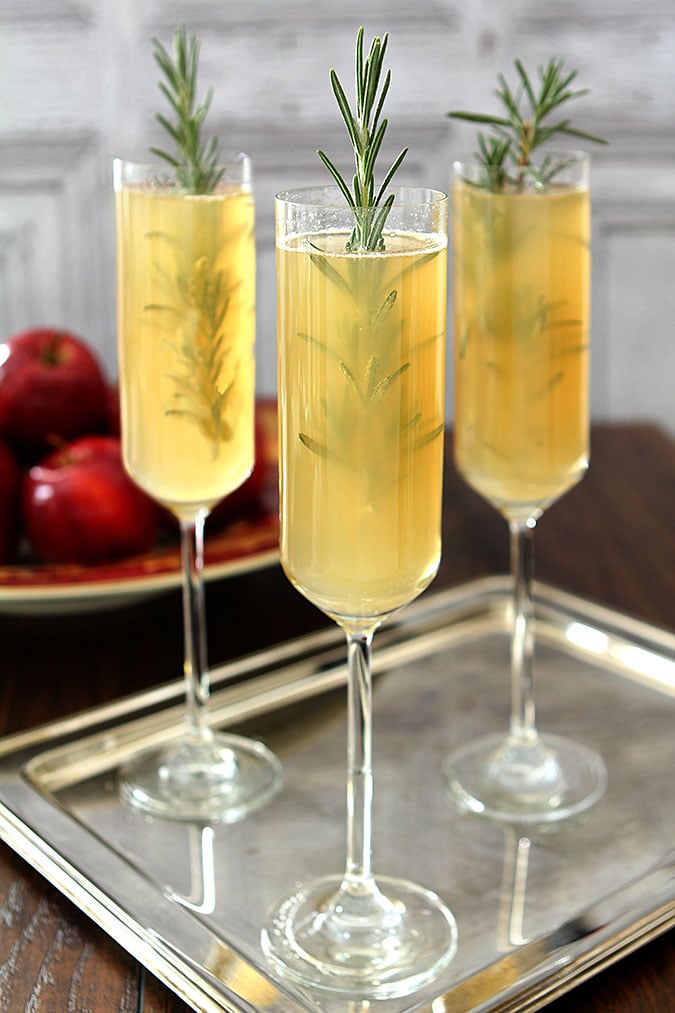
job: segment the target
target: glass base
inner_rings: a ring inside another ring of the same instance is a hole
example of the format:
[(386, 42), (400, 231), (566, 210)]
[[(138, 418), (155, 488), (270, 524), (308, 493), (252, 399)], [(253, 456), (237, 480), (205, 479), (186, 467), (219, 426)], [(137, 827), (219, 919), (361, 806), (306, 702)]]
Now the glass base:
[(176, 820), (231, 823), (239, 820), (271, 799), (282, 787), (282, 768), (279, 760), (260, 742), (239, 736), (227, 734), (213, 734), (209, 732), (202, 737), (188, 736), (172, 748), (143, 753), (118, 772), (118, 790), (123, 801), (134, 808), (152, 815)]
[(443, 772), (448, 792), (460, 808), (492, 819), (516, 823), (543, 824), (567, 819), (593, 806), (604, 794), (607, 781), (606, 767), (599, 755), (582, 745), (559, 736), (548, 735), (527, 743), (502, 735), (493, 735), (472, 743), (448, 757), (443, 764)]
[(436, 977), (453, 958), (457, 947), (457, 929), (453, 915), (433, 892), (406, 881), (382, 877), (367, 886), (347, 882), (338, 877), (326, 877), (303, 886), (283, 900), (272, 914), (260, 937), (263, 952), (280, 975), (302, 985), (325, 992), (367, 1000), (407, 995)]

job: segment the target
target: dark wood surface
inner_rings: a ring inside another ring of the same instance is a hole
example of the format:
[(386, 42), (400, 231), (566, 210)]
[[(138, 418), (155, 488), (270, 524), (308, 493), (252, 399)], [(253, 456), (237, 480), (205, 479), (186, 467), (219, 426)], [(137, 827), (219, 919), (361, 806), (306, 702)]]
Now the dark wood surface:
[[(537, 578), (672, 630), (675, 626), (675, 444), (656, 427), (635, 425), (594, 428), (591, 468), (582, 483), (548, 511), (537, 532)], [(93, 615), (0, 619), (2, 651), (0, 734), (10, 733), (94, 706), (178, 676), (181, 663), (180, 595), (173, 592), (132, 607)], [(0, 843), (0, 1013), (29, 1010), (35, 1013), (185, 1013), (187, 1007), (6, 846)], [(327, 621), (289, 586), (277, 565), (209, 587), (207, 599), (211, 662), (215, 663), (324, 625)], [(675, 1009), (675, 930), (646, 945), (548, 1006), (550, 1013), (665, 1013)], [(444, 558), (435, 586), (456, 584), (478, 576), (507, 572), (508, 544), (505, 523), (462, 483), (452, 468), (449, 440), (444, 516)]]

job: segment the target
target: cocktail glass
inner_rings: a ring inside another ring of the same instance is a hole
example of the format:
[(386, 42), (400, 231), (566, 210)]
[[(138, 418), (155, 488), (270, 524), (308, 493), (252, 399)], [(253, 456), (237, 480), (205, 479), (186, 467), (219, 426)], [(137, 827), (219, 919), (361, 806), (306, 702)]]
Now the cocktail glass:
[(143, 489), (177, 518), (180, 526), (183, 571), (184, 673), (186, 693), (186, 729), (180, 739), (168, 747), (141, 753), (119, 772), (120, 797), (139, 810), (174, 819), (233, 822), (268, 800), (281, 786), (280, 762), (262, 743), (239, 736), (213, 732), (208, 721), (209, 682), (204, 609), (204, 523), (214, 504), (241, 485), (250, 473), (254, 461), (255, 292), (254, 206), (249, 158), (242, 154), (223, 167), (221, 181), (212, 193), (196, 195), (182, 190), (170, 168), (114, 160), (114, 183), (116, 206), (118, 292), (118, 337), (123, 455), (127, 472)]
[(436, 574), (441, 552), (441, 496), (443, 461), (447, 227), (447, 196), (431, 190), (397, 189), (380, 248), (373, 252), (346, 252), (355, 218), (337, 188), (328, 186), (284, 192), (276, 198), (281, 520), (281, 558), (286, 574), (295, 587), (346, 631), (348, 664), (347, 832), (345, 872), (305, 884), (281, 901), (261, 933), (263, 950), (282, 975), (313, 988), (360, 998), (404, 995), (435, 976), (453, 958), (457, 927), (451, 913), (433, 892), (409, 882), (372, 875), (371, 833), (373, 785), (371, 643), (377, 627), (424, 590)]
[(455, 372), (455, 458), (464, 479), (506, 518), (510, 531), (513, 586), (512, 673), (512, 710), (508, 734), (488, 736), (468, 744), (445, 761), (444, 771), (449, 791), (462, 808), (498, 819), (540, 824), (563, 819), (594, 805), (606, 789), (606, 769), (595, 751), (559, 735), (540, 735), (536, 727), (533, 679), (534, 623), (531, 588), (534, 526), (544, 511), (583, 477), (589, 462), (590, 222), (589, 159), (584, 153), (549, 153), (545, 161), (504, 184), (477, 162), (456, 162), (453, 183), (453, 225)]

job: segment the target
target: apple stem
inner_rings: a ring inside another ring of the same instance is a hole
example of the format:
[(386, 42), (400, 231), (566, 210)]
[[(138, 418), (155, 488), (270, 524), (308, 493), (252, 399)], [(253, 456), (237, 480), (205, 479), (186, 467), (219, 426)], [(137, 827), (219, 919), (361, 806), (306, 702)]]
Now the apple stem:
[(184, 666), (187, 706), (187, 722), (191, 733), (202, 737), (209, 731), (205, 718), (205, 708), (209, 700), (210, 690), (208, 674), (203, 571), (204, 557), (204, 528), (207, 511), (199, 511), (194, 519), (181, 519), (180, 525), (181, 537), (181, 552), (183, 568), (183, 615), (185, 650)]
[(43, 346), (41, 350), (41, 357), (46, 366), (56, 366), (60, 364), (63, 359), (63, 351), (61, 346), (63, 338), (62, 334), (55, 332)]
[(61, 466), (72, 463), (75, 459), (68, 449), (68, 441), (56, 433), (48, 433), (45, 439), (46, 446), (55, 451), (61, 451)]

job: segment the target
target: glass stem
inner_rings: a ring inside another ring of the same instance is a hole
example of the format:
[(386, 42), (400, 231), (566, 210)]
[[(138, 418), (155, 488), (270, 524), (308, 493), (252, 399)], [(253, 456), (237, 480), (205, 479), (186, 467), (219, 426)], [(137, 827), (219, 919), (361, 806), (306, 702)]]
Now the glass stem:
[(372, 752), (372, 697), (371, 648), (374, 631), (365, 632), (347, 632), (348, 662), (348, 695), (347, 788), (347, 854), (345, 886), (362, 890), (372, 886), (372, 809), (373, 787)]
[(210, 691), (207, 667), (207, 656), (203, 570), (204, 560), (204, 530), (206, 511), (201, 511), (193, 518), (180, 520), (183, 583), (184, 671), (188, 731), (192, 736), (203, 737), (208, 733), (204, 710)]
[(531, 590), (534, 561), (534, 532), (536, 524), (535, 517), (524, 521), (510, 521), (511, 555), (511, 568), (513, 583), (513, 622), (511, 646), (512, 695), (510, 728), (511, 736), (523, 743), (534, 743), (537, 738), (533, 678), (534, 622)]

